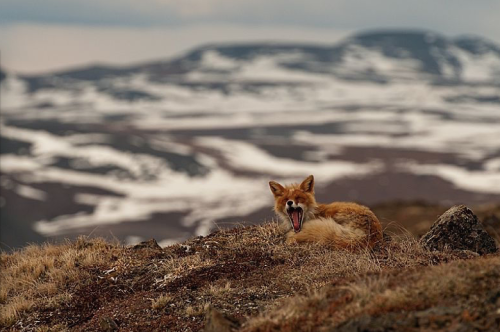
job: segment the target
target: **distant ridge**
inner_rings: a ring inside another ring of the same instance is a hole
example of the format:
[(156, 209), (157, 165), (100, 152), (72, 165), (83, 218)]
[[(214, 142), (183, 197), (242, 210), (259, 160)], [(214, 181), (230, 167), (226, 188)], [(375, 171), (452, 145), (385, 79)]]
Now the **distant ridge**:
[[(177, 58), (161, 61), (155, 61), (133, 66), (116, 66), (97, 65), (63, 71), (42, 75), (26, 75), (21, 77), (29, 83), (30, 93), (44, 88), (58, 88), (53, 78), (57, 78), (74, 81), (88, 81), (93, 82), (114, 77), (124, 77), (135, 74), (145, 74), (151, 80), (157, 82), (181, 82), (186, 75), (194, 71), (213, 72), (221, 75), (228, 74), (235, 75), (248, 63), (264, 57), (273, 58), (277, 66), (295, 71), (336, 76), (341, 79), (374, 81), (383, 83), (397, 79), (422, 79), (453, 83), (465, 83), (478, 82), (492, 84), (500, 83), (500, 47), (494, 43), (481, 37), (467, 36), (452, 38), (430, 31), (408, 30), (376, 30), (357, 33), (333, 45), (268, 42), (210, 44), (196, 48)], [(218, 68), (211, 68), (210, 59), (214, 55), (223, 60), (234, 62), (235, 66), (222, 70)]]

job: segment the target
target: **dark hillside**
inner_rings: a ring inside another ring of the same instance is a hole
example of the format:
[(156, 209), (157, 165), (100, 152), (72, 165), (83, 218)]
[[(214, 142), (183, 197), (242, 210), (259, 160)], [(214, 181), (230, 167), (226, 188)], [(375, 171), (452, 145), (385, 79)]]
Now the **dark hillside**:
[(493, 331), (500, 326), (500, 257), (498, 253), (482, 256), (470, 251), (428, 252), (410, 235), (394, 236), (374, 251), (350, 252), (333, 250), (315, 245), (306, 246), (286, 245), (280, 226), (273, 222), (260, 225), (223, 230), (162, 249), (153, 241), (130, 248), (96, 239), (81, 239), (61, 245), (31, 246), (14, 253), (1, 255), (2, 277), (0, 292), (2, 330), (7, 331), (146, 331), (197, 331), (205, 327), (229, 326), (246, 331), (294, 331), (328, 330), (335, 327), (343, 331), (411, 329), (464, 330), (476, 329)]

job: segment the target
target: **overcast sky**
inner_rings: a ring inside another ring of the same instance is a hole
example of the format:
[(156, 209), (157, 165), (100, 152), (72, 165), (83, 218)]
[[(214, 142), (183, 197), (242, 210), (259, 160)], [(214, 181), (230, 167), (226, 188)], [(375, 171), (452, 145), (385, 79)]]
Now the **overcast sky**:
[(202, 43), (222, 41), (274, 40), (301, 41), (332, 43), (351, 33), (362, 30), (378, 28), (406, 28), (431, 30), (451, 36), (466, 34), (479, 35), (500, 43), (500, 0), (422, 0), (418, 1), (392, 0), (310, 0), (306, 1), (290, 0), (0, 0), (0, 42), (2, 66), (8, 69), (23, 72), (42, 72), (95, 62), (103, 62), (121, 64), (173, 56)]

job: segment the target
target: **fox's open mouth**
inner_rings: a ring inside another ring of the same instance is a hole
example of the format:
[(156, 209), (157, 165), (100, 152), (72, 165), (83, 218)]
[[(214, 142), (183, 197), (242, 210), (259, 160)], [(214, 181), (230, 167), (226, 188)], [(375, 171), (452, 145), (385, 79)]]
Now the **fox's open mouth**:
[(299, 232), (301, 230), (303, 219), (303, 212), (302, 208), (298, 207), (296, 208), (290, 207), (287, 209), (287, 213), (289, 217), (292, 227), (293, 228), (295, 232)]

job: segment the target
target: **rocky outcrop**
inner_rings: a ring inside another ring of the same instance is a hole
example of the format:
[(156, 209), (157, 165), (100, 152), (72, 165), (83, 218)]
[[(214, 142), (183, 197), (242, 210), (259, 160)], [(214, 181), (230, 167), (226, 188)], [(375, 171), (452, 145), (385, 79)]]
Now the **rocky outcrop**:
[(156, 241), (155, 239), (151, 239), (146, 241), (140, 242), (140, 243), (133, 246), (132, 248), (137, 250), (138, 249), (146, 249), (160, 250), (162, 249)]
[(420, 242), (422, 246), (429, 250), (435, 250), (439, 251), (448, 250), (465, 250), (474, 252), (482, 255), (496, 252), (497, 248), (494, 239), (485, 231), (475, 215), (470, 209), (463, 205), (459, 205), (451, 208), (441, 215), (426, 234), (421, 238)]

